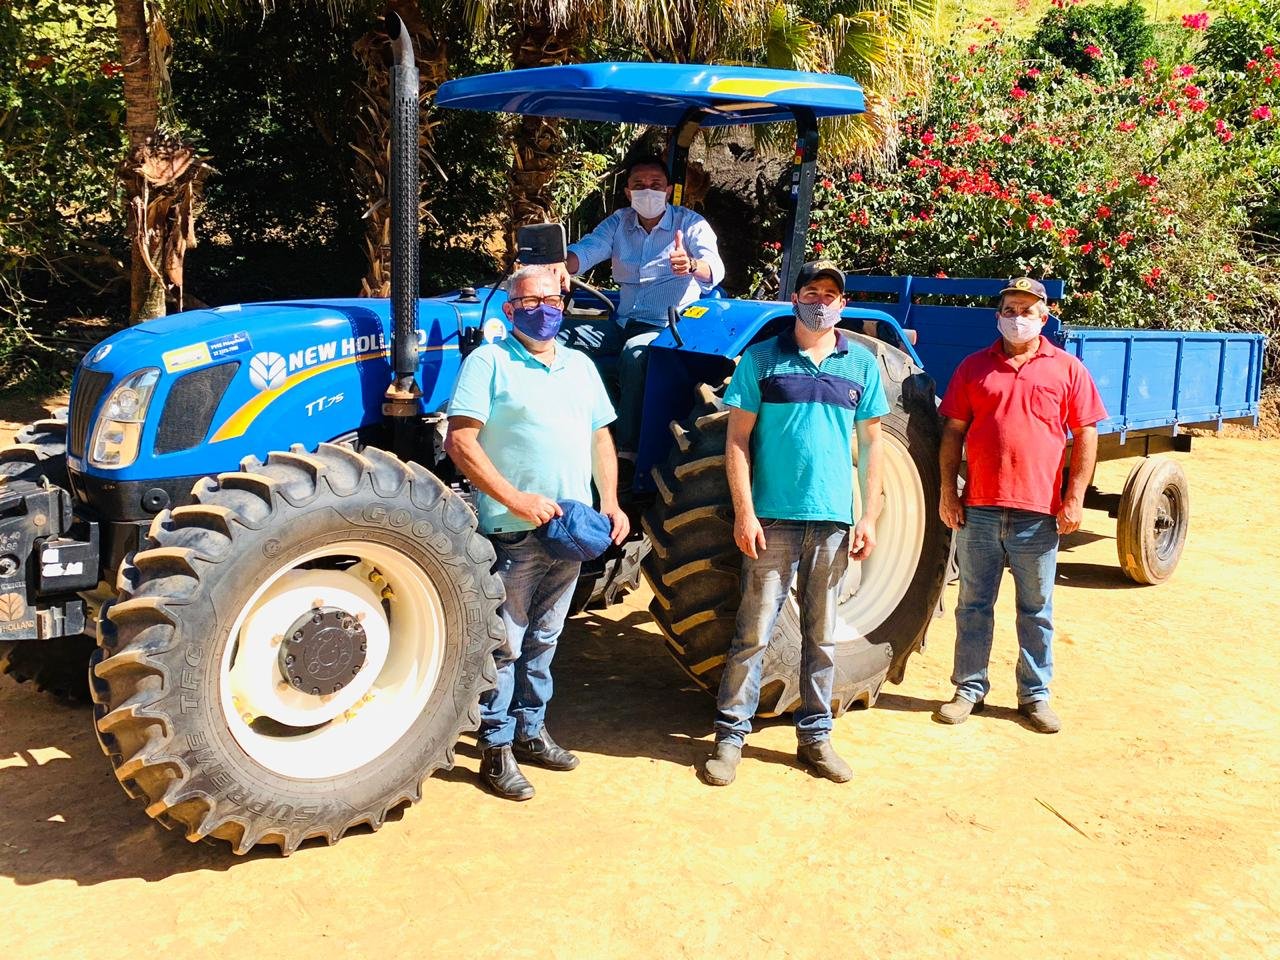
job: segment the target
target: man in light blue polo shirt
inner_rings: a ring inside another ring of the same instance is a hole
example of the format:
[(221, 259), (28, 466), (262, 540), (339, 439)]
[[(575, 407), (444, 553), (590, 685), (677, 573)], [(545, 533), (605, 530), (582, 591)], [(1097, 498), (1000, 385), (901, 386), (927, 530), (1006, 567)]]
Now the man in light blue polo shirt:
[(579, 574), (580, 562), (553, 557), (533, 531), (563, 513), (557, 501), (570, 500), (591, 504), (593, 477), (600, 497), (600, 511), (610, 518), (614, 543), (622, 543), (630, 529), (627, 517), (617, 504), (616, 456), (608, 428), (615, 415), (594, 364), (586, 355), (556, 343), (564, 303), (556, 276), (545, 267), (525, 267), (510, 278), (504, 311), (513, 324), (512, 336), (478, 347), (463, 363), (450, 405), (446, 450), (477, 491), (476, 499), (481, 528), (493, 541), (506, 596), (500, 611), (507, 631), (506, 641), (495, 653), (498, 684), (481, 698), (481, 781), (498, 796), (515, 800), (531, 799), (535, 791), (518, 766), (517, 758), (559, 771), (576, 768), (579, 759), (556, 744), (544, 726), (547, 705), (552, 695), (551, 663)]
[[(794, 580), (801, 621), (801, 706), (795, 713), (799, 759), (823, 778), (845, 783), (853, 773), (830, 744), (835, 657), (834, 633), (840, 584), (850, 559), (866, 560), (876, 544), (876, 521), (881, 509), (881, 447), (879, 418), (889, 412), (876, 359), (836, 329), (844, 302), (844, 274), (833, 262), (817, 261), (801, 268), (793, 295), (795, 325), (775, 338), (751, 345), (741, 358), (724, 399), (730, 408), (726, 452), (726, 469), (735, 513), (734, 538), (744, 558), (736, 630), (719, 688), (715, 751), (702, 768), (706, 783), (720, 787), (732, 783), (758, 702), (762, 659)], [(853, 434), (858, 441), (858, 479), (863, 510), (853, 524)]]
[(615, 428), (621, 457), (633, 459), (637, 449), (648, 347), (667, 324), (669, 307), (682, 307), (709, 292), (723, 280), (725, 269), (719, 254), (716, 235), (705, 219), (687, 207), (670, 205), (673, 188), (662, 160), (654, 155), (635, 160), (628, 166), (625, 193), (630, 205), (611, 214), (588, 235), (569, 246), (565, 266), (569, 274), (577, 275), (610, 258), (613, 277), (621, 292), (616, 322), (600, 332), (589, 322), (562, 336), (571, 345), (584, 344), (600, 357), (618, 357), (619, 417)]

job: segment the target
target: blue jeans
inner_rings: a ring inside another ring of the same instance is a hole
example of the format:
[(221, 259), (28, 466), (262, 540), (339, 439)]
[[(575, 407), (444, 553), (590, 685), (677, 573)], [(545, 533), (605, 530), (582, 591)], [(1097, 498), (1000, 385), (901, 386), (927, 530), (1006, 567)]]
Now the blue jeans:
[(953, 681), (958, 695), (978, 703), (989, 693), (988, 667), (994, 631), (994, 611), (1004, 564), (1007, 560), (1015, 583), (1017, 637), (1020, 651), (1016, 671), (1019, 704), (1048, 699), (1053, 666), (1052, 647), (1052, 597), (1059, 541), (1055, 516), (1028, 511), (990, 507), (978, 507), (965, 509), (965, 524), (954, 534), (960, 586), (956, 614), (956, 640)]
[(494, 570), (502, 581), (507, 594), (500, 610), (506, 631), (506, 640), (494, 653), (497, 670), (497, 686), (481, 696), (481, 725), (478, 740), (482, 748), (511, 744), (516, 736), (528, 740), (540, 734), (553, 689), (550, 668), (578, 578), (580, 562), (556, 559), (548, 554), (536, 534), (525, 532), (491, 535), (497, 556)]
[(833, 724), (831, 702), (835, 673), (835, 630), (839, 586), (847, 568), (849, 556), (849, 526), (833, 522), (765, 520), (763, 524), (767, 547), (756, 560), (744, 558), (741, 579), (742, 600), (737, 617), (736, 634), (727, 657), (719, 689), (715, 740), (741, 746), (751, 729), (751, 720), (758, 706), (763, 657), (794, 579), (796, 585), (801, 627), (801, 705), (794, 715), (799, 743), (808, 744), (829, 739)]
[(615, 360), (618, 389), (618, 418), (615, 424), (615, 441), (620, 451), (635, 453), (638, 447), (649, 346), (661, 332), (663, 327), (632, 321), (622, 326), (610, 318), (591, 317), (565, 324), (558, 338), (560, 342), (588, 353), (596, 360)]

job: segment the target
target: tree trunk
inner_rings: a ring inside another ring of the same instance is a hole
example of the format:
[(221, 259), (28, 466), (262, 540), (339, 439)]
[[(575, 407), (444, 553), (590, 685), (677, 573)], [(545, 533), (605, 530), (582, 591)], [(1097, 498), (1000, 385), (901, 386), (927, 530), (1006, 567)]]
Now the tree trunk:
[(195, 244), (194, 223), (196, 202), (204, 179), (211, 170), (190, 145), (157, 132), (163, 69), (170, 40), (161, 20), (148, 21), (145, 0), (114, 0), (122, 64), (128, 148), (119, 170), (125, 191), (127, 231), (131, 247), (130, 319), (134, 322), (165, 315), (167, 298), (172, 295), (181, 309), (183, 305), (184, 262), (186, 249)]
[[(361, 103), (358, 114), (359, 127), (353, 148), (357, 154), (356, 173), (357, 186), (365, 205), (364, 236), (367, 271), (361, 282), (361, 296), (388, 297), (390, 293), (391, 260), (389, 187), (390, 183), (390, 125), (389, 121), (390, 63), (389, 40), (383, 29), (375, 29), (356, 42), (352, 50), (365, 71), (365, 79), (360, 86)], [(427, 104), (447, 77), (448, 52), (445, 34), (433, 31), (423, 19), (417, 0), (392, 0), (387, 6), (403, 20), (413, 42), (420, 79), (420, 102), (422, 117), (427, 115)], [(433, 122), (422, 122), (419, 132), (419, 156), (420, 174), (434, 163), (431, 151)], [(419, 199), (419, 223), (430, 215), (426, 200)]]
[[(514, 262), (516, 254), (516, 232), (521, 225), (549, 221), (554, 213), (549, 187), (559, 167), (563, 150), (562, 124), (559, 119), (527, 116), (517, 119), (513, 135), (513, 160), (509, 175), (506, 259), (508, 268)], [(584, 21), (556, 29), (544, 17), (529, 11), (521, 31), (512, 44), (513, 65), (517, 69), (555, 65), (576, 61), (587, 32)]]

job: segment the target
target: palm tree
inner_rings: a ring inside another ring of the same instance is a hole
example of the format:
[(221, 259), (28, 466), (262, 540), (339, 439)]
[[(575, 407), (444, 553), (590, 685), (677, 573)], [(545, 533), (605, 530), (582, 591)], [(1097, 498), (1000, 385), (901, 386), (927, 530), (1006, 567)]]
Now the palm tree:
[(171, 42), (159, 7), (142, 0), (114, 0), (122, 66), (128, 145), (120, 170), (125, 193), (127, 233), (131, 244), (130, 319), (135, 322), (164, 314), (170, 294), (182, 305), (185, 250), (195, 243), (194, 225), (196, 200), (210, 168), (191, 146), (160, 126), (163, 96), (167, 86), (167, 63)]

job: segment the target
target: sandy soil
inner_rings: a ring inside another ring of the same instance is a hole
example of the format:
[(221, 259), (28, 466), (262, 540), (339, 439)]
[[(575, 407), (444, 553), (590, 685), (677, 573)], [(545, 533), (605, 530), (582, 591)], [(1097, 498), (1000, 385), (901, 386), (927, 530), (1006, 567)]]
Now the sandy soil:
[[(1280, 957), (1280, 721), (1277, 714), (1280, 557), (1280, 441), (1235, 438), (1199, 440), (1184, 460), (1193, 493), (1193, 531), (1176, 578), (1159, 588), (1132, 586), (1117, 571), (1112, 522), (1095, 512), (1064, 548), (1057, 599), (1060, 736), (1037, 736), (1015, 720), (1009, 585), (1001, 604), (991, 709), (957, 729), (931, 723), (928, 712), (946, 696), (954, 632), (950, 614), (936, 623), (927, 649), (875, 708), (839, 720), (834, 740), (856, 769), (856, 781), (841, 787), (811, 778), (795, 764), (793, 732), (781, 722), (756, 732), (735, 785), (719, 791), (699, 784), (693, 771), (710, 741), (711, 704), (665, 656), (641, 595), (606, 615), (571, 622), (558, 661), (552, 728), (584, 761), (574, 773), (533, 772), (539, 796), (523, 806), (498, 801), (477, 788), (475, 746), (464, 744), (458, 768), (428, 783), (423, 802), (380, 831), (281, 858), (269, 852), (238, 859), (220, 847), (193, 845), (157, 826), (118, 787), (94, 740), (87, 710), (68, 708), (0, 679), (0, 953), (9, 957), (450, 957), (1006, 957), (1223, 958)], [(1129, 464), (1103, 465), (1102, 488), (1119, 491)]]

